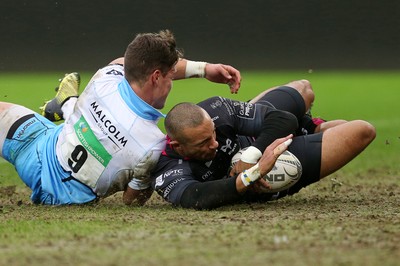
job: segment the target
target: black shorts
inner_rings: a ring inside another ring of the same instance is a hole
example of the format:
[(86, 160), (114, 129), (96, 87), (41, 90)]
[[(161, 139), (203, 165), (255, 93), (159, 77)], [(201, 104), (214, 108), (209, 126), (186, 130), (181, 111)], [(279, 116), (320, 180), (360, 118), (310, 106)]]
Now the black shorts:
[(302, 167), (302, 175), (299, 181), (286, 191), (280, 193), (283, 197), (286, 194), (291, 195), (298, 192), (302, 188), (307, 186), (320, 180), (321, 161), (322, 145), (322, 139), (323, 133), (315, 133), (317, 134), (312, 134), (295, 137), (292, 142), (288, 149), (291, 152), (298, 158), (301, 163)]
[(307, 186), (320, 180), (321, 159), (322, 145), (322, 139), (323, 133), (317, 133), (315, 134), (305, 135), (294, 137), (292, 142), (288, 149), (291, 152), (298, 158), (301, 163), (302, 167), (302, 174), (300, 179), (293, 186), (286, 190), (276, 193), (262, 193), (264, 194), (252, 193), (250, 192), (244, 197), (245, 201), (252, 202), (262, 202), (281, 198), (288, 195), (292, 195), (300, 191), (302, 188)]
[(305, 114), (305, 105), (304, 100), (299, 92), (295, 89), (291, 87), (286, 86), (282, 86), (268, 92), (261, 98), (256, 102), (262, 104), (266, 104), (271, 103), (276, 109), (280, 110), (287, 111), (293, 114), (297, 117), (298, 121), (302, 121), (301, 120)]

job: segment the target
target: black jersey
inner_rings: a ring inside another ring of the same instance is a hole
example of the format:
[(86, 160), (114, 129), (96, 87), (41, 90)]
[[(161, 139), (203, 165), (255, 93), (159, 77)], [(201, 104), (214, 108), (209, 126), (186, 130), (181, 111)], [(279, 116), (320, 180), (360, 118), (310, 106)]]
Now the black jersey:
[(189, 158), (183, 158), (176, 153), (168, 143), (160, 158), (153, 175), (155, 179), (152, 184), (154, 189), (166, 200), (176, 205), (180, 205), (180, 200), (183, 193), (188, 186), (194, 183), (211, 181), (226, 178), (229, 170), (232, 157), (242, 148), (244, 138), (239, 136), (244, 136), (255, 139), (252, 145), (262, 151), (271, 143), (276, 139), (287, 135), (294, 132), (297, 127), (297, 120), (292, 114), (285, 111), (278, 110), (271, 104), (267, 102), (260, 104), (255, 104), (233, 100), (221, 97), (213, 97), (197, 104), (207, 111), (214, 123), (216, 128), (216, 138), (219, 144), (215, 158), (211, 161), (205, 162), (193, 160)]
[(276, 199), (296, 193), (304, 187), (318, 181), (320, 176), (322, 133), (296, 136), (288, 149), (299, 159), (302, 166), (302, 175), (297, 183), (285, 191), (274, 193), (253, 193), (249, 190), (243, 194), (236, 193), (236, 177), (227, 177), (231, 159), (238, 150), (251, 144), (262, 151), (276, 139), (298, 131), (300, 135), (310, 130), (303, 130), (305, 114), (305, 105), (302, 97), (298, 91), (285, 85), (267, 93), (254, 104), (217, 97), (210, 98), (198, 104), (209, 113), (214, 122), (216, 129), (216, 136), (219, 146), (215, 157), (212, 161), (206, 162), (193, 160), (179, 156), (168, 143), (162, 154), (152, 176), (153, 180), (152, 186), (164, 199), (175, 205), (187, 208), (204, 209), (210, 209), (229, 204), (243, 201), (252, 202), (264, 202), (272, 199)]

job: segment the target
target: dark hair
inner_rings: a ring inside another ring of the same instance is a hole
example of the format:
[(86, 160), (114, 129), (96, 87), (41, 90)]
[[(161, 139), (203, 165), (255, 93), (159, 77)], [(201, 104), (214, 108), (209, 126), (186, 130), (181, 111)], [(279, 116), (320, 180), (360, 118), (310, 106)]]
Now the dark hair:
[(171, 139), (176, 140), (182, 143), (186, 143), (186, 137), (182, 133), (185, 128), (197, 127), (204, 121), (205, 117), (205, 111), (199, 106), (195, 104), (187, 102), (183, 102), (176, 105), (169, 111), (165, 119), (164, 123), (165, 129), (168, 135)]
[(174, 65), (183, 55), (176, 47), (176, 42), (172, 33), (168, 30), (163, 30), (158, 33), (145, 33), (137, 34), (133, 41), (128, 46), (125, 52), (124, 59), (124, 63), (125, 77), (129, 82), (133, 81), (142, 84), (152, 72), (158, 69), (161, 71), (164, 76), (169, 72)]

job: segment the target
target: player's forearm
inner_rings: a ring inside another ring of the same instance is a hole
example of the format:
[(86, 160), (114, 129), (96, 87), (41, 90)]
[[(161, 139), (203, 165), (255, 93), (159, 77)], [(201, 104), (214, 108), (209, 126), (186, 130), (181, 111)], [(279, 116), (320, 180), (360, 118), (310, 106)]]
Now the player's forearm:
[(231, 177), (229, 178), (206, 182), (201, 182), (195, 183), (189, 186), (184, 192), (180, 200), (180, 206), (186, 208), (192, 208), (200, 210), (203, 209), (212, 209), (229, 204), (233, 203), (237, 201), (241, 198), (241, 194), (237, 190), (236, 181), (236, 177)]
[(294, 133), (298, 126), (297, 118), (292, 114), (288, 112), (277, 110), (267, 113), (264, 119), (264, 123), (263, 123), (261, 132), (260, 134), (252, 145), (262, 152), (266, 149), (266, 147), (272, 143), (276, 139), (281, 138)]

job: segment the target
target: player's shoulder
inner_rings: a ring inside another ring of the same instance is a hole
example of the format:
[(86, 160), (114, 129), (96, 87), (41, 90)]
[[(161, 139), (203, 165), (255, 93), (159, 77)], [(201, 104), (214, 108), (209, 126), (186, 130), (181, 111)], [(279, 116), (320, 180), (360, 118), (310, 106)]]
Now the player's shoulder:
[(189, 161), (182, 158), (174, 157), (167, 156), (164, 151), (159, 158), (156, 166), (154, 172), (158, 175), (162, 174), (168, 176), (172, 174), (174, 175), (174, 173), (178, 175), (185, 173), (186, 174), (191, 172)]
[(198, 103), (197, 105), (208, 111), (208, 110), (217, 109), (223, 106), (223, 101), (224, 103), (225, 99), (224, 97), (216, 96), (212, 96), (214, 97), (210, 97)]
[(113, 81), (117, 80), (118, 81), (124, 78), (124, 69), (122, 65), (116, 64), (112, 64), (104, 67), (98, 70), (93, 76), (89, 82), (89, 84), (93, 82), (106, 81)]

